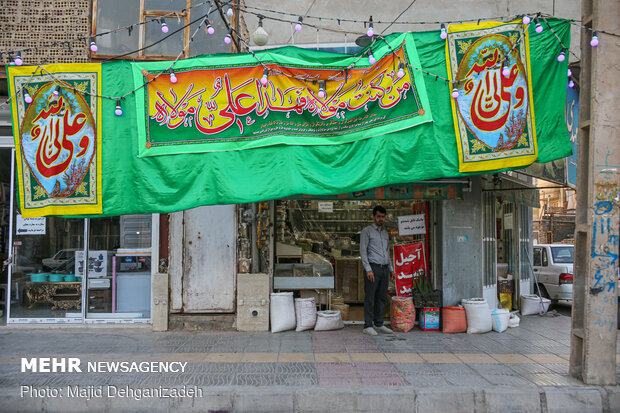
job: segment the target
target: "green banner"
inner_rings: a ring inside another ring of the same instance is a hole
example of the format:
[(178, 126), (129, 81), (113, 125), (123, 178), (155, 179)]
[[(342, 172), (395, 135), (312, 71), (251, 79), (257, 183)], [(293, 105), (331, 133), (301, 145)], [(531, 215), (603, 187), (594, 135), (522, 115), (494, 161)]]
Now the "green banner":
[[(282, 198), (297, 194), (326, 195), (350, 193), (393, 184), (478, 174), (460, 172), (455, 131), (451, 108), (451, 84), (412, 68), (411, 73), (420, 72), (424, 78), (424, 86), (433, 120), (413, 127), (337, 145), (275, 145), (221, 152), (186, 153), (164, 156), (138, 157), (147, 143), (138, 139), (146, 126), (144, 91), (129, 95), (121, 102), (123, 116), (115, 116), (115, 100), (102, 99), (101, 125), (102, 131), (102, 177), (103, 215), (113, 215), (178, 211), (203, 205), (243, 203)], [(551, 29), (535, 34), (534, 27), (529, 26), (532, 97), (536, 112), (537, 163), (566, 157), (572, 151), (566, 127), (563, 103), (566, 99), (566, 66), (556, 61), (557, 39)], [(428, 32), (387, 35), (388, 41), (415, 45), (419, 59), (419, 69), (447, 78), (445, 41), (435, 32)], [(121, 96), (135, 89), (135, 63), (120, 61), (102, 64), (102, 96)], [(325, 64), (334, 64), (348, 58), (356, 59), (362, 55), (329, 54), (289, 46), (271, 51), (283, 60), (321, 61)], [(566, 47), (570, 44), (570, 23), (555, 19), (546, 19)], [(192, 59), (178, 62), (190, 66)], [(502, 168), (490, 172), (512, 169)], [(421, 95), (422, 89), (415, 81)]]
[(134, 63), (133, 68), (134, 86), (147, 85), (138, 92), (137, 105), (140, 157), (183, 153), (237, 150), (282, 144), (293, 145), (316, 145), (341, 144), (407, 129), (432, 120), (422, 73), (408, 68), (420, 64), (412, 37), (404, 34), (392, 38), (389, 42), (378, 40), (375, 44), (372, 65), (368, 56), (335, 55), (328, 52), (301, 53), (293, 58), (279, 50), (257, 52), (256, 57), (250, 54), (221, 55), (189, 59), (175, 63), (173, 72), (167, 72), (170, 62)]

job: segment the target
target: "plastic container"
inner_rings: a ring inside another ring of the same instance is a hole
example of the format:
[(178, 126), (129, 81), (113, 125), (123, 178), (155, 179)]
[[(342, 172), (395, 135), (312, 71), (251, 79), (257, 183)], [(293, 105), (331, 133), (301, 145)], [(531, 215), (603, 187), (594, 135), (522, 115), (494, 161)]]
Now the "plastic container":
[(440, 327), (440, 309), (437, 307), (426, 307), (421, 310), (420, 316), (420, 328), (425, 331), (439, 331)]
[(465, 309), (463, 307), (453, 306), (447, 306), (442, 308), (443, 317), (442, 318), (442, 329), (444, 333), (461, 333), (467, 331), (467, 322)]
[(64, 274), (54, 273), (50, 274), (49, 275), (49, 281), (52, 282), (60, 282), (64, 281)]
[(43, 273), (39, 271), (40, 272), (28, 274), (30, 277), (32, 282), (47, 282), (49, 274), (47, 273)]
[(509, 310), (503, 309), (495, 309), (491, 311), (492, 322), (492, 326), (493, 330), (501, 333), (507, 329), (510, 317), (510, 313)]
[(541, 312), (541, 298), (537, 295), (520, 295), (520, 311), (522, 315), (530, 315), (542, 313), (548, 312), (547, 311), (551, 302), (549, 299), (543, 298), (542, 299), (543, 308)]

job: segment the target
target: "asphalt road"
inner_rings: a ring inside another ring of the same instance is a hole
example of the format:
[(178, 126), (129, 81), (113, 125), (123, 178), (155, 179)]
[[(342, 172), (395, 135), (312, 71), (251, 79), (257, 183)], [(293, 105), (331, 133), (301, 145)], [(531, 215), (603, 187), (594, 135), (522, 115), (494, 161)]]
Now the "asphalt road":
[(570, 317), (571, 315), (572, 305), (572, 301), (570, 301), (560, 300), (557, 304), (553, 305), (551, 305), (550, 310), (556, 310), (559, 314)]

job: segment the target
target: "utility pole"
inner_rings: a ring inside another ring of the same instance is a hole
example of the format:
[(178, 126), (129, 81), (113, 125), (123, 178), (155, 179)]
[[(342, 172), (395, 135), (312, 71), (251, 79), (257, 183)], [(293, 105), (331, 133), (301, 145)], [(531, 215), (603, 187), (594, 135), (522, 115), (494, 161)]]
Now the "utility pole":
[[(620, 58), (620, 38), (600, 33), (604, 31), (614, 33), (620, 33), (620, 3), (616, 0), (582, 0), (582, 19), (581, 48), (582, 63), (580, 76), (579, 141), (577, 193), (575, 266), (574, 273), (570, 369), (570, 374), (592, 385), (616, 385), (617, 296), (618, 255), (620, 215), (620, 112), (617, 107), (620, 96), (618, 62)], [(597, 48), (590, 45), (593, 33), (591, 29), (599, 31), (598, 36), (600, 43)]]

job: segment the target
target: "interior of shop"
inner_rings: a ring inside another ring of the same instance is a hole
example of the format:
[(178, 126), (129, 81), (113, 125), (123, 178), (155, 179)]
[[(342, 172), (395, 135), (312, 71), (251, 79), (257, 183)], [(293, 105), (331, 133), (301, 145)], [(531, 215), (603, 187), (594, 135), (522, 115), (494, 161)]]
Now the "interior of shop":
[[(318, 304), (326, 305), (329, 298), (333, 306), (339, 306), (345, 321), (363, 321), (364, 283), (364, 270), (361, 262), (359, 246), (361, 229), (373, 223), (372, 212), (374, 205), (383, 205), (387, 211), (385, 226), (390, 233), (390, 249), (395, 245), (421, 241), (425, 244), (426, 261), (432, 269), (429, 257), (430, 240), (427, 233), (418, 235), (399, 235), (398, 224), (398, 217), (424, 213), (428, 218), (429, 201), (417, 200), (330, 200), (307, 199), (303, 200), (280, 200), (276, 202), (275, 212), (276, 252), (274, 272), (274, 290), (293, 290), (301, 297), (315, 296)], [(388, 294), (395, 295), (395, 283), (391, 282)], [(329, 288), (334, 288), (331, 297), (327, 298)]]

